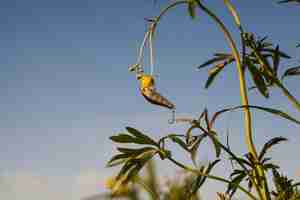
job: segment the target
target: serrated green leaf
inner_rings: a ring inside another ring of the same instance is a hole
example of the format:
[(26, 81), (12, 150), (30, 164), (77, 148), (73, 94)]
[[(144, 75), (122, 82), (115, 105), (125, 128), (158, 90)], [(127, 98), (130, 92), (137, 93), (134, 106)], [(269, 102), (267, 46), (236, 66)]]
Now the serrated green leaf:
[(216, 66), (212, 68), (209, 72), (209, 76), (206, 82), (205, 86), (206, 90), (212, 83), (216, 77), (224, 68), (225, 67)]
[(269, 96), (268, 89), (264, 80), (260, 72), (256, 67), (251, 61), (250, 59), (245, 59), (245, 63), (248, 67), (248, 71), (249, 70), (256, 87), (257, 87), (260, 93), (266, 98), (270, 97)]
[(135, 137), (141, 139), (138, 141), (145, 143), (143, 144), (148, 144), (157, 146), (157, 143), (156, 142), (146, 135), (142, 133), (136, 129), (135, 129), (131, 127), (126, 127), (126, 130), (131, 134), (135, 136)]
[(287, 141), (287, 139), (283, 137), (277, 137), (273, 138), (266, 143), (264, 145), (259, 155), (259, 160), (262, 161), (262, 160), (269, 149), (273, 147), (275, 145), (281, 143), (279, 142)]
[(234, 20), (236, 24), (238, 27), (239, 28), (241, 28), (241, 23), (240, 18), (235, 8), (229, 0), (224, 0), (225, 5), (226, 5), (229, 10), (231, 14), (234, 18)]

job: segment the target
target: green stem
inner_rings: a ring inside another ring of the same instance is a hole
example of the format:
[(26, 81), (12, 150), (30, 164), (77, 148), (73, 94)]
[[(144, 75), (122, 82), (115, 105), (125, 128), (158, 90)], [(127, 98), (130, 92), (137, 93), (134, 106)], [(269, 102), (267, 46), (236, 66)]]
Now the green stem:
[[(249, 105), (248, 101), (247, 90), (243, 69), (240, 57), (239, 52), (231, 35), (223, 23), (216, 15), (203, 5), (201, 3), (199, 0), (196, 0), (198, 4), (199, 7), (205, 12), (215, 21), (222, 31), (232, 51), (232, 53), (235, 59), (239, 77), (240, 87), (241, 98), (242, 104), (243, 106), (247, 106)], [(253, 155), (256, 160), (258, 158), (255, 146), (253, 141), (252, 128), (251, 115), (250, 111), (248, 107), (244, 107), (244, 113), (245, 119), (244, 117), (245, 129), (245, 137), (249, 152)], [(264, 171), (262, 167), (258, 166), (258, 170), (259, 174), (263, 179), (264, 183), (262, 188), (256, 188), (258, 193), (262, 193), (265, 200), (271, 199), (269, 197), (266, 178)]]
[(285, 86), (278, 80), (279, 81), (275, 81), (275, 84), (281, 89), (285, 96), (287, 96), (287, 97), (292, 103), (295, 108), (300, 112), (300, 104), (294, 96), (289, 92), (287, 88), (285, 88)]
[[(228, 180), (221, 177), (216, 176), (203, 173), (202, 173), (198, 170), (192, 168), (184, 165), (178, 162), (171, 157), (170, 156), (166, 158), (176, 165), (185, 170), (201, 176), (204, 176), (210, 179), (211, 179), (226, 183), (230, 183), (231, 181)], [(239, 185), (237, 187), (243, 192), (247, 195), (253, 200), (259, 200), (256, 197), (244, 188)]]

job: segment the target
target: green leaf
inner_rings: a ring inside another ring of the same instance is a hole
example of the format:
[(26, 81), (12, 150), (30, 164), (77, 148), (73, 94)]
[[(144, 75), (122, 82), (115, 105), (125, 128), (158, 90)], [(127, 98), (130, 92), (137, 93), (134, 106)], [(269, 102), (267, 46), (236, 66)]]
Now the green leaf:
[(300, 43), (295, 47), (298, 48), (300, 47)]
[(219, 73), (221, 72), (224, 67), (221, 67), (217, 65), (216, 66), (212, 68), (209, 72), (209, 76), (207, 82), (206, 80), (205, 88), (207, 89), (211, 84)]
[(214, 54), (216, 55), (214, 58), (210, 59), (199, 66), (197, 67), (198, 69), (203, 68), (216, 62), (222, 61), (228, 59), (229, 57), (230, 56), (231, 58), (231, 55), (227, 55), (223, 54), (225, 55)]
[(226, 5), (229, 10), (231, 14), (234, 18), (235, 22), (239, 29), (240, 27), (241, 29), (241, 23), (240, 18), (235, 8), (231, 3), (229, 0), (224, 0), (225, 5)]
[(135, 138), (129, 135), (125, 134), (120, 134), (116, 136), (111, 136), (110, 139), (115, 142), (120, 143), (135, 143)]
[(112, 157), (110, 161), (109, 161), (107, 165), (108, 167), (112, 167), (123, 163), (129, 159), (132, 159), (137, 157), (142, 154), (146, 152), (152, 151), (156, 151), (156, 149), (152, 147), (146, 147), (133, 149), (127, 148), (123, 148), (119, 147), (116, 149), (122, 153), (123, 154), (118, 154)]
[(188, 11), (191, 18), (194, 19), (196, 18), (196, 10), (197, 6), (196, 8), (196, 2), (193, 0), (189, 0), (188, 3)]
[(135, 136), (135, 137), (141, 139), (139, 140), (145, 144), (148, 144), (157, 146), (157, 143), (149, 137), (146, 135), (142, 133), (136, 129), (135, 129), (131, 127), (126, 127), (126, 130), (131, 134)]
[(298, 67), (293, 67), (286, 70), (282, 76), (281, 79), (283, 80), (285, 77), (290, 76), (299, 76), (300, 74), (300, 66), (296, 66)]
[(112, 167), (123, 163), (126, 161), (126, 158), (130, 157), (130, 154), (118, 154), (114, 156), (110, 159), (112, 160), (109, 160), (106, 166), (108, 167)]
[(130, 159), (126, 162), (119, 172), (116, 179), (119, 180), (122, 178), (122, 182), (125, 183), (126, 183), (134, 178), (142, 168), (157, 152), (156, 150), (150, 150), (144, 152), (138, 156)]
[(180, 146), (185, 150), (189, 152), (189, 150), (185, 142), (178, 137), (174, 135), (171, 135), (169, 138), (174, 142), (178, 144)]
[(126, 176), (126, 177), (123, 182), (126, 184), (127, 183), (135, 178), (136, 176), (145, 165), (157, 152), (155, 151), (147, 151), (149, 152), (145, 152), (141, 155), (140, 155), (138, 159), (134, 159), (132, 160), (135, 164), (128, 172)]
[(287, 141), (287, 139), (283, 137), (277, 137), (273, 138), (266, 143), (264, 145), (259, 155), (259, 160), (261, 161), (264, 157), (264, 156), (270, 148), (277, 144), (281, 143), (279, 142)]
[(129, 148), (124, 148), (118, 147), (117, 150), (121, 152), (126, 154), (137, 155), (147, 151), (154, 150), (156, 150), (152, 147), (148, 147), (138, 148), (133, 149)]
[(250, 59), (245, 59), (245, 62), (247, 65), (253, 80), (260, 93), (266, 98), (270, 97), (269, 96), (268, 89), (264, 80), (260, 72), (251, 61)]
[(221, 110), (215, 113), (211, 120), (210, 124), (214, 124), (215, 121), (217, 117), (221, 114), (229, 111), (233, 111), (238, 109), (245, 108), (256, 109), (267, 112), (272, 114), (286, 119), (290, 121), (300, 125), (300, 121), (290, 116), (286, 113), (282, 111), (276, 109), (264, 107), (258, 106), (254, 106), (251, 105), (247, 106), (238, 106)]

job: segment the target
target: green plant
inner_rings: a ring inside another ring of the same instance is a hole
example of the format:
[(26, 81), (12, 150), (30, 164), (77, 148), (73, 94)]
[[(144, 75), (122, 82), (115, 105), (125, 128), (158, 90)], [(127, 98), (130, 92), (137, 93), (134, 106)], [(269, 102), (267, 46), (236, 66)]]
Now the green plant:
[[(225, 195), (220, 193), (218, 198), (223, 199), (232, 198), (238, 189), (250, 198), (248, 199), (256, 200), (287, 199), (298, 198), (298, 193), (296, 188), (299, 184), (280, 175), (278, 171), (279, 167), (270, 160), (272, 159), (266, 156), (268, 151), (275, 145), (287, 139), (279, 136), (266, 142), (259, 153), (253, 141), (251, 110), (254, 109), (266, 112), (286, 119), (300, 125), (299, 121), (281, 110), (253, 105), (250, 105), (248, 99), (248, 89), (257, 89), (262, 96), (269, 98), (269, 87), (278, 87), (299, 112), (300, 110), (300, 104), (297, 99), (293, 96), (283, 84), (282, 79), (291, 75), (299, 75), (299, 67), (294, 67), (287, 70), (280, 78), (278, 71), (281, 59), (290, 59), (288, 55), (280, 50), (278, 45), (274, 47), (271, 43), (267, 42), (267, 37), (259, 38), (252, 33), (246, 31), (242, 24), (238, 13), (229, 0), (224, 0), (224, 5), (228, 8), (229, 12), (232, 16), (237, 28), (240, 33), (240, 37), (235, 40), (220, 18), (200, 0), (181, 0), (173, 3), (168, 6), (156, 17), (147, 21), (150, 23), (149, 35), (154, 35), (161, 19), (168, 11), (177, 6), (187, 6), (188, 13), (193, 20), (197, 15), (197, 11), (200, 10), (208, 15), (224, 35), (231, 52), (225, 53), (217, 53), (210, 59), (198, 67), (201, 68), (212, 65), (205, 86), (207, 89), (212, 83), (216, 76), (221, 73), (226, 66), (234, 63), (236, 67), (239, 78), (241, 105), (235, 107), (223, 109), (215, 113), (209, 119), (209, 114), (206, 108), (197, 119), (180, 119), (176, 122), (182, 121), (191, 124), (185, 134), (170, 134), (158, 139), (154, 139), (134, 128), (126, 127), (126, 132), (110, 137), (111, 140), (116, 143), (134, 144), (140, 146), (139, 148), (127, 148), (119, 147), (117, 148), (120, 153), (112, 157), (108, 164), (109, 167), (119, 165), (123, 165), (117, 176), (117, 180), (124, 184), (135, 180), (142, 168), (155, 156), (159, 156), (161, 160), (167, 160), (186, 171), (194, 174), (196, 178), (191, 179), (190, 188), (184, 192), (177, 195), (186, 195), (180, 199), (193, 199), (195, 195), (208, 178), (217, 181), (227, 184), (227, 190)], [(244, 111), (245, 143), (249, 152), (245, 155), (241, 156), (232, 151), (228, 145), (224, 145), (220, 140), (214, 126), (216, 119), (226, 112), (238, 110), (239, 109)], [(196, 163), (195, 158), (199, 147), (205, 139), (211, 140), (216, 154), (215, 160), (206, 165), (200, 166)], [(229, 159), (234, 163), (231, 175), (227, 178), (213, 175), (212, 170), (219, 162), (221, 153), (229, 155)], [(165, 145), (168, 141), (180, 146), (180, 147), (189, 154), (195, 166), (189, 166), (176, 160), (173, 153)], [(245, 73), (249, 73), (252, 78), (254, 86), (248, 88), (245, 81)], [(270, 181), (266, 175), (269, 170), (273, 173), (273, 181), (276, 187), (274, 190), (270, 187)], [(149, 194), (154, 199), (158, 199), (155, 191), (149, 190)], [(131, 71), (138, 71), (140, 66), (139, 63), (130, 68)], [(241, 51), (236, 47), (237, 40), (241, 40)], [(241, 183), (248, 183), (246, 187)], [(194, 135), (195, 131), (200, 134)]]

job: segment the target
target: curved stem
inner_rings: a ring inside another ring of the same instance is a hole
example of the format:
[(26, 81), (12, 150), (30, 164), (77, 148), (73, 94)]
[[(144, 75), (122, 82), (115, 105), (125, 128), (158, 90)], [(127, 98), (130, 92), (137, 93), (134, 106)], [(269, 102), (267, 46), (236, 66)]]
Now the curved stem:
[[(213, 13), (207, 8), (203, 5), (197, 0), (199, 7), (204, 11), (217, 23), (224, 34), (227, 41), (232, 51), (234, 58), (236, 61), (239, 78), (240, 84), (240, 89), (242, 104), (243, 106), (247, 106), (249, 105), (248, 100), (247, 91), (244, 74), (242, 69), (242, 65), (238, 50), (233, 39), (231, 35), (221, 20)], [(257, 154), (255, 146), (253, 140), (252, 131), (251, 114), (249, 108), (244, 107), (245, 122), (245, 126), (246, 142), (248, 146), (249, 151), (252, 153), (255, 158), (257, 158)]]
[[(248, 102), (247, 89), (245, 81), (244, 73), (243, 68), (240, 57), (239, 52), (231, 35), (223, 23), (216, 15), (203, 5), (201, 3), (199, 0), (196, 0), (199, 7), (205, 12), (215, 21), (222, 31), (232, 51), (233, 56), (236, 61), (236, 64), (238, 72), (240, 85), (240, 89), (242, 105), (244, 106), (248, 106), (249, 104)], [(253, 141), (252, 128), (251, 114), (249, 108), (244, 107), (244, 113), (245, 119), (244, 117), (245, 127), (245, 137), (247, 146), (249, 151), (253, 156), (256, 160), (258, 158), (255, 146)], [(257, 188), (257, 193), (261, 193), (262, 191), (264, 199), (268, 200), (269, 198), (267, 183), (266, 177), (264, 171), (261, 166), (258, 166), (258, 170), (259, 174), (263, 179), (264, 184), (263, 184), (262, 188)]]
[[(198, 175), (207, 177), (207, 178), (215, 180), (226, 183), (230, 183), (230, 181), (221, 177), (216, 176), (203, 173), (202, 173), (198, 170), (192, 168), (184, 165), (178, 162), (171, 157), (170, 156), (166, 158), (176, 165), (183, 169)], [(244, 188), (239, 185), (237, 187), (243, 192), (247, 195), (253, 200), (259, 200), (256, 197)]]
[(186, 0), (180, 0), (182, 1), (177, 1), (171, 4), (162, 10), (159, 15), (155, 18), (155, 22), (153, 28), (153, 33), (155, 30), (156, 26), (161, 19), (166, 13), (168, 10), (181, 4), (186, 4), (189, 2)]

